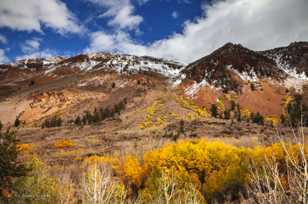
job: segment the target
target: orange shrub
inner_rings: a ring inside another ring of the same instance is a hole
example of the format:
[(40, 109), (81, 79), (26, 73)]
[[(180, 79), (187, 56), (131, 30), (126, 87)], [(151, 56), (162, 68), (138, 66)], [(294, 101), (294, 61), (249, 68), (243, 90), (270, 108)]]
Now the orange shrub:
[(34, 144), (28, 144), (25, 143), (21, 144), (17, 144), (17, 150), (20, 152), (32, 152), (34, 149)]
[(62, 139), (55, 141), (54, 145), (53, 143), (54, 148), (61, 149), (63, 149), (73, 147), (75, 146), (75, 143), (72, 141), (68, 139)]

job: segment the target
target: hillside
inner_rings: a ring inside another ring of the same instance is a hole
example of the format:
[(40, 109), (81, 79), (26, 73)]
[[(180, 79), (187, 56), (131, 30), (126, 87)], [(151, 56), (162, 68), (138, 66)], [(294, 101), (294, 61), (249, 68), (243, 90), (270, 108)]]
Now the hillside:
[[(178, 62), (150, 57), (140, 57), (129, 55), (102, 53), (84, 54), (71, 57), (56, 57), (20, 60), (13, 63), (0, 66), (0, 120), (6, 126), (13, 125), (17, 118), (22, 123), (18, 134), (24, 143), (34, 142), (40, 147), (38, 151), (49, 149), (53, 142), (62, 138), (69, 138), (79, 144), (77, 149), (83, 156), (93, 153), (101, 153), (111, 148), (112, 152), (123, 148), (129, 151), (134, 144), (144, 149), (148, 140), (155, 141), (159, 135), (165, 135), (164, 139), (169, 140), (175, 137), (185, 138), (204, 137), (236, 136), (241, 139), (253, 137), (261, 142), (270, 141), (274, 130), (269, 126), (251, 126), (250, 120), (251, 114), (258, 113), (262, 114), (267, 125), (279, 124), (280, 117), (286, 114), (286, 108), (292, 97), (297, 92), (303, 92), (302, 85), (306, 82), (307, 43), (294, 43), (287, 47), (260, 52), (256, 52), (239, 45), (228, 43), (211, 54), (186, 66)], [(47, 126), (57, 118), (61, 119), (61, 127), (41, 128)], [(46, 154), (46, 159), (57, 160), (59, 156), (52, 156), (52, 149)], [(217, 106), (217, 116), (213, 119), (212, 106)], [(242, 122), (233, 124), (240, 113)], [(184, 133), (176, 135), (179, 128), (185, 129)], [(87, 144), (91, 137), (95, 142), (94, 144)], [(276, 56), (281, 56), (279, 61)], [(102, 143), (98, 141), (109, 141)]]

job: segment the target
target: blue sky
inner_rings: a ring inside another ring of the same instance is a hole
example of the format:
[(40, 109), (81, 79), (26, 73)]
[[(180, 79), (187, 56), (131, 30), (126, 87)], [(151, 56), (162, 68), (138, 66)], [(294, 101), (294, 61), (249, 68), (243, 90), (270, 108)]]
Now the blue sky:
[(139, 55), (148, 55), (172, 59), (188, 63), (207, 54), (228, 42), (240, 43), (252, 49), (262, 50), (278, 46), (283, 46), (294, 41), (308, 41), (308, 0), (280, 0), (280, 5), (274, 0), (215, 0), (211, 1), (203, 0), (26, 0), (1, 0), (0, 5), (0, 63), (6, 63), (22, 58), (58, 55), (74, 55), (79, 53), (100, 51), (117, 52)]

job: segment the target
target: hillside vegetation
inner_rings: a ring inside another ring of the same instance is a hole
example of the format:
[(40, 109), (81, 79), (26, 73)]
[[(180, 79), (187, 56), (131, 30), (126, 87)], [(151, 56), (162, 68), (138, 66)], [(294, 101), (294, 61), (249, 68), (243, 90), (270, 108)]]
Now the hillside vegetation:
[[(307, 203), (308, 167), (307, 161), (308, 151), (306, 142), (289, 143), (277, 143), (269, 146), (245, 147), (240, 147), (229, 145), (219, 141), (199, 140), (184, 140), (174, 143), (170, 143), (142, 154), (108, 155), (93, 155), (81, 160), (76, 160), (73, 169), (45, 165), (31, 149), (25, 146), (15, 147), (18, 152), (27, 156), (25, 167), (29, 170), (25, 175), (1, 174), (1, 199), (10, 203), (119, 203), (217, 203), (232, 202), (261, 203)], [(67, 141), (59, 141), (54, 145), (58, 148), (66, 148)], [(1, 161), (1, 173), (5, 164)], [(5, 132), (1, 137), (8, 137)], [(10, 185), (6, 182), (9, 177)], [(69, 146), (75, 145), (69, 142)]]

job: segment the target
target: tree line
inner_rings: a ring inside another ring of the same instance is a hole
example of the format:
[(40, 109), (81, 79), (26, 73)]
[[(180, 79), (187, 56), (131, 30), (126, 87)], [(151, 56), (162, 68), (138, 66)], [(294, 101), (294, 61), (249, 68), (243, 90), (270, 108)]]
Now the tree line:
[(236, 103), (235, 101), (231, 101), (231, 105), (230, 108), (225, 110), (221, 113), (219, 113), (219, 110), (217, 105), (216, 104), (212, 104), (210, 110), (211, 116), (215, 118), (220, 118), (228, 120), (231, 119), (240, 122), (245, 119), (248, 122), (250, 122), (261, 125), (264, 125), (264, 116), (260, 113), (259, 112), (255, 113), (250, 113), (249, 117), (247, 118), (245, 118), (242, 116), (240, 104)]
[(118, 103), (113, 106), (114, 107), (108, 108), (110, 107), (105, 108), (101, 108), (99, 109), (95, 108), (93, 112), (87, 111), (82, 115), (81, 116), (77, 116), (74, 121), (74, 124), (79, 126), (84, 125), (91, 124), (95, 124), (102, 121), (106, 120), (106, 119), (114, 117), (116, 115), (120, 115), (123, 110), (124, 110), (127, 103), (127, 99), (125, 97), (125, 99)]

